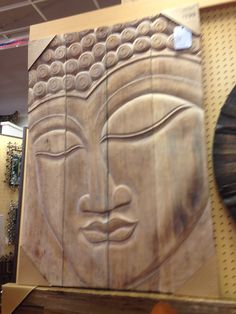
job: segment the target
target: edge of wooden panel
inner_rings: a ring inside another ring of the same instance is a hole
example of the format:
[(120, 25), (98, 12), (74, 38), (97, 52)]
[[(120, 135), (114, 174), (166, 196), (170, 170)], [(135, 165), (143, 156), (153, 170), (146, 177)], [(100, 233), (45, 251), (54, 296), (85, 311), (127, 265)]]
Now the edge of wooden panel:
[[(107, 308), (109, 308), (109, 313), (117, 314), (125, 311), (125, 313), (150, 313), (157, 304), (168, 304), (179, 313), (186, 314), (210, 313), (221, 314), (235, 314), (236, 302), (227, 300), (181, 297), (173, 295), (168, 295), (153, 293), (140, 293), (116, 291), (118, 292), (84, 289), (46, 288), (36, 288), (29, 286), (21, 286), (13, 284), (5, 284), (3, 295), (5, 299), (2, 310), (4, 314), (8, 314), (12, 313), (12, 307), (6, 306), (12, 302), (12, 298), (16, 299), (20, 294), (26, 297), (16, 310), (16, 313), (36, 313), (38, 308), (42, 309), (39, 313), (57, 314), (68, 313), (78, 313), (78, 307), (81, 313), (107, 313)], [(93, 301), (91, 304), (91, 297)]]
[[(158, 13), (163, 10), (173, 7), (183, 6), (193, 4), (194, 0), (180, 0), (182, 1), (172, 0), (161, 1), (151, 0), (148, 1), (143, 0), (133, 3), (131, 2), (102, 9), (99, 10), (99, 15), (97, 10), (86, 13), (64, 18), (55, 20), (49, 22), (37, 24), (30, 27), (30, 41), (37, 40), (54, 35), (59, 34), (72, 32), (95, 28), (106, 25), (107, 26), (113, 25), (119, 23), (127, 22), (129, 20), (140, 18), (144, 16), (153, 15), (154, 12)], [(236, 0), (199, 0), (198, 3), (200, 9), (225, 4), (236, 2)]]
[(27, 168), (26, 166), (28, 147), (28, 130), (26, 130), (25, 137), (25, 147), (24, 166), (24, 171), (23, 178), (24, 176), (22, 191), (21, 210), (21, 215), (19, 231), (18, 248), (18, 256), (16, 268), (16, 281), (17, 283), (20, 269), (20, 261), (21, 257), (20, 250), (21, 240), (22, 232), (22, 228), (24, 217), (24, 213), (25, 195), (25, 184), (27, 172), (26, 169)]

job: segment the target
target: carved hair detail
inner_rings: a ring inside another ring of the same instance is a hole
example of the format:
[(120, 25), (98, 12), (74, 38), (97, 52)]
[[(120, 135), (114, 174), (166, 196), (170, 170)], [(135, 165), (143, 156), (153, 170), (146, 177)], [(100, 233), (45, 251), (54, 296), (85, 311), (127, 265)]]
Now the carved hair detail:
[[(166, 52), (174, 50), (173, 43), (173, 31), (176, 24), (169, 20), (161, 16), (139, 20), (124, 24), (117, 24), (111, 27), (100, 27), (94, 30), (66, 34), (62, 36), (56, 36), (29, 72), (29, 105), (33, 104), (34, 101), (42, 99), (46, 96), (55, 94), (61, 90), (75, 90), (79, 92), (84, 92), (92, 87), (94, 82), (99, 80), (111, 69), (119, 63), (139, 56), (152, 49), (156, 53), (165, 50)], [(191, 48), (182, 52), (195, 55), (200, 49), (199, 37), (193, 36), (193, 44)]]

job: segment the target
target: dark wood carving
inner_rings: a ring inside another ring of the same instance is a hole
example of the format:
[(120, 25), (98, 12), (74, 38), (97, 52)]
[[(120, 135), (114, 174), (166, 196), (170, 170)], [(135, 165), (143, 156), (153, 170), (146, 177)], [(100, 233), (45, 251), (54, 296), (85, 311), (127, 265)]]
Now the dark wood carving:
[(173, 29), (177, 24), (163, 16), (157, 15), (128, 23), (57, 36), (31, 68), (29, 74), (29, 134), (26, 189), (25, 194), (25, 210), (21, 247), (49, 284), (55, 285), (137, 290), (174, 291), (179, 287), (199, 269), (213, 252), (213, 243), (209, 212), (203, 124), (204, 115), (201, 106), (201, 75), (199, 34), (193, 34), (193, 46), (188, 50), (175, 51), (173, 45)]
[(217, 122), (214, 141), (213, 155), (215, 176), (218, 187), (219, 192), (226, 206), (230, 211), (235, 220), (236, 218), (236, 85), (229, 95), (225, 103), (222, 108)]
[[(109, 309), (109, 314), (151, 314), (156, 305), (161, 303), (168, 304), (179, 314), (235, 314), (236, 306), (234, 301), (225, 301), (206, 299), (169, 297), (161, 295), (138, 293), (139, 294), (124, 294), (126, 293), (109, 294), (109, 292), (101, 292), (97, 291), (97, 293), (86, 291), (69, 292), (65, 291), (44, 291), (37, 289), (33, 291), (13, 313), (14, 314), (68, 314), (86, 314), (90, 313), (103, 314), (107, 314)], [(160, 312), (155, 312), (153, 313), (170, 314), (162, 309)]]

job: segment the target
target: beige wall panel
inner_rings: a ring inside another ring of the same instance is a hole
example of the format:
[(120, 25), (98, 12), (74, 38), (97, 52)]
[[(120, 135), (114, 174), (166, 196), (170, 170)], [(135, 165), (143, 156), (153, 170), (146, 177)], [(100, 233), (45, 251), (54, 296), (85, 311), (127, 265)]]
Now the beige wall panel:
[(206, 130), (210, 194), (212, 202), (212, 212), (214, 232), (219, 265), (219, 271), (222, 296), (236, 299), (236, 223), (233, 221), (218, 195), (214, 179), (212, 160), (212, 149), (215, 126), (221, 108), (230, 92), (236, 83), (236, 4), (231, 4), (226, 7), (207, 9), (201, 13), (202, 33), (203, 73), (203, 80), (204, 104), (206, 115)]

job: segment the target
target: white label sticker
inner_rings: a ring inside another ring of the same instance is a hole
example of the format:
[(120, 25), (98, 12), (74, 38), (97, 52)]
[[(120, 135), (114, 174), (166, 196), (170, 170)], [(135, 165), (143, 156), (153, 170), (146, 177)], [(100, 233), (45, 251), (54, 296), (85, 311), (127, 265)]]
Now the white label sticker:
[(174, 29), (174, 46), (175, 50), (179, 50), (186, 49), (190, 48), (192, 45), (192, 32), (188, 29), (182, 26), (176, 26)]

